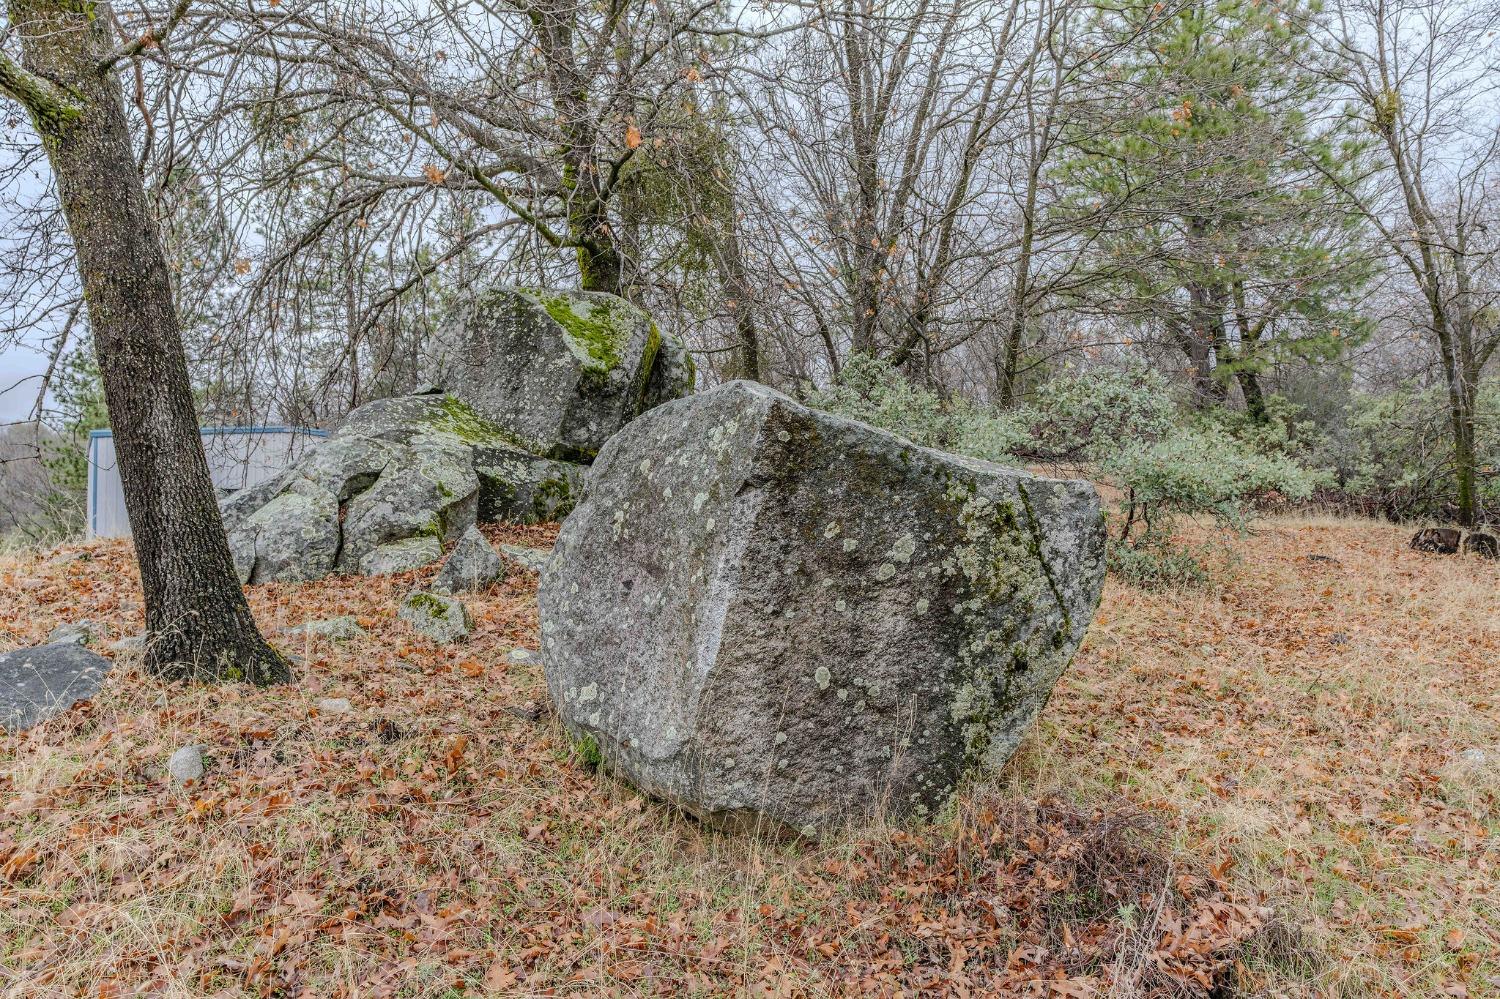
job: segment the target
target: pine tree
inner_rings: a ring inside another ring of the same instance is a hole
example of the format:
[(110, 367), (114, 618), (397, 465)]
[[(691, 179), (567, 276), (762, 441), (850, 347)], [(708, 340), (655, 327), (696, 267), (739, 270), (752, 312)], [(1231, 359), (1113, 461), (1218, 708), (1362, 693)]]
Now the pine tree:
[(1120, 38), (1134, 38), (1104, 74), (1114, 93), (1109, 120), (1076, 129), (1058, 178), (1070, 189), (1063, 211), (1081, 226), (1091, 247), (1092, 264), (1104, 277), (1105, 303), (1148, 326), (1184, 355), (1199, 403), (1223, 401), (1236, 380), (1252, 417), (1266, 417), (1260, 376), (1276, 361), (1289, 356), (1330, 358), (1362, 329), (1347, 307), (1351, 292), (1369, 277), (1355, 224), (1342, 210), (1326, 174), (1341, 175), (1362, 149), (1335, 125), (1316, 122), (1308, 113), (1331, 100), (1320, 77), (1301, 69), (1308, 47), (1309, 11), (1295, 1), (1277, 6), (1228, 0), (1185, 4), (1168, 12), (1162, 5), (1121, 7), (1107, 14)]

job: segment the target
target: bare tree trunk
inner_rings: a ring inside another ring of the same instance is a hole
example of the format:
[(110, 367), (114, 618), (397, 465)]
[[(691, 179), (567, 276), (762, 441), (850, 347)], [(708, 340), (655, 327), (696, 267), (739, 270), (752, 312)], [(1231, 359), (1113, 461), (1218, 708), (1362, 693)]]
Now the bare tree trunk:
[(739, 341), (736, 347), (733, 376), (754, 381), (764, 381), (759, 327), (755, 315), (755, 299), (739, 239), (738, 225), (732, 208), (719, 243), (717, 259), (721, 287), (728, 300)]
[(1237, 281), (1232, 288), (1232, 297), (1239, 340), (1238, 348), (1233, 359), (1235, 374), (1245, 401), (1247, 412), (1255, 424), (1263, 426), (1269, 422), (1269, 416), (1262, 387), (1255, 366), (1258, 340), (1264, 324), (1253, 328), (1249, 320), (1243, 283)]
[(591, 122), (588, 87), (574, 48), (578, 8), (573, 3), (548, 0), (526, 7), (545, 66), (545, 73), (566, 145), (563, 151), (563, 184), (566, 206), (569, 245), (576, 247), (582, 289), (626, 296), (626, 263), (617, 238), (610, 225), (608, 209), (611, 178), (602, 175), (597, 159), (599, 139)]
[(171, 679), (243, 679), (262, 684), (290, 680), (288, 664), (259, 635), (234, 570), (200, 438), (168, 268), (133, 157), (106, 19), (96, 3), (85, 0), (10, 0), (7, 10), (11, 23), (21, 28), (25, 70), (0, 58), (0, 86), (27, 107), (47, 149), (73, 241), (108, 406), (145, 597), (148, 635), (146, 665), (150, 671)]
[(1010, 408), (1016, 401), (1019, 364), (1031, 313), (1030, 305), (1031, 291), (1030, 283), (1034, 234), (1034, 218), (1039, 164), (1034, 164), (1035, 169), (1029, 172), (1025, 205), (1023, 212), (1023, 229), (1012, 293), (1010, 324), (1003, 345), (997, 403), (1002, 408)]

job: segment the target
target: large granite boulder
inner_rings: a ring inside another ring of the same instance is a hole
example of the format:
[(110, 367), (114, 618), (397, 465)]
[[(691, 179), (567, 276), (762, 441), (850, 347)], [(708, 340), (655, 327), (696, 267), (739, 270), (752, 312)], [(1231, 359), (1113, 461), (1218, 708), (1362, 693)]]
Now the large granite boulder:
[(816, 830), (878, 811), (900, 815), (940, 809), (966, 772), (1006, 761), (1043, 706), (1094, 616), (1104, 576), (1102, 515), (1096, 492), (1088, 482), (1055, 480), (915, 446), (892, 434), (807, 408), (765, 387), (738, 381), (652, 410), (618, 433), (598, 455), (579, 505), (565, 523), (541, 582), (543, 661), (552, 698), (569, 732), (636, 785), (721, 826)]
[(87, 649), (79, 642), (68, 640), (31, 648), (19, 649), (0, 655), (0, 731), (19, 732), (41, 723), (67, 710), (77, 702), (91, 699), (98, 691), (112, 666), (109, 660)]
[(609, 437), (647, 408), (693, 390), (693, 364), (684, 346), (661, 333), (646, 313), (617, 296), (604, 293), (497, 287), (465, 303), (450, 316), (437, 337), (441, 345), (436, 377), (454, 394), (515, 435), (527, 450), (557, 458), (590, 460)]
[(530, 454), (510, 434), (452, 396), (428, 393), (373, 401), (353, 411), (328, 439), (274, 479), (231, 495), (221, 508), (235, 564), (244, 582), (316, 580), (336, 571), (378, 574), (407, 571), (440, 559), (443, 542), (457, 538), (481, 515), (530, 522), (566, 513), (583, 477), (580, 467)]

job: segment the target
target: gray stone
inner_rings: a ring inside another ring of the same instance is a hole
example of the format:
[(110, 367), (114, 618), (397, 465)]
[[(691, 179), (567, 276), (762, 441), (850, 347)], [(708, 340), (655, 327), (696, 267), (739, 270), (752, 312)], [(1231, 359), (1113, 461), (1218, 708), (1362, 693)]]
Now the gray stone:
[(522, 546), (502, 543), (499, 547), (500, 554), (524, 570), (538, 573), (542, 572), (552, 554), (550, 550), (533, 548)]
[(314, 480), (299, 475), (286, 478), (283, 490), (258, 508), (236, 516), (247, 505), (243, 502), (223, 509), (229, 544), (236, 570), (243, 584), (272, 581), (308, 581), (322, 578), (332, 571), (339, 544), (338, 501), (335, 493)]
[(13, 733), (25, 730), (59, 715), (77, 703), (91, 699), (98, 691), (112, 666), (111, 661), (74, 642), (62, 642), (8, 652), (0, 656), (0, 729)]
[(430, 588), (435, 592), (447, 594), (484, 589), (504, 579), (506, 566), (494, 548), (477, 527), (471, 527), (461, 536)]
[(107, 651), (119, 657), (133, 656), (138, 657), (144, 655), (147, 644), (147, 637), (143, 635), (128, 636), (111, 643), (107, 647)]
[(175, 751), (170, 757), (167, 764), (167, 771), (172, 784), (177, 787), (183, 787), (201, 782), (205, 769), (201, 746), (192, 745), (183, 747)]
[(352, 712), (352, 704), (347, 698), (323, 698), (318, 701), (317, 707), (321, 714), (342, 714)]
[(442, 547), (438, 538), (428, 535), (424, 535), (383, 544), (366, 553), (360, 560), (358, 567), (361, 574), (373, 576), (411, 571), (436, 562), (442, 555)]
[(332, 618), (308, 621), (300, 625), (285, 630), (287, 636), (321, 638), (333, 641), (345, 641), (367, 636), (368, 632), (360, 625), (355, 617), (346, 615)]
[(536, 653), (532, 650), (521, 648), (515, 648), (509, 654), (508, 658), (511, 663), (519, 665), (524, 665), (533, 663), (537, 661)]
[(421, 394), (374, 401), (354, 410), (330, 437), (275, 478), (229, 496), (220, 506), (231, 550), (242, 583), (317, 580), (335, 571), (377, 573), (406, 571), (440, 559), (442, 542), (454, 540), (475, 522), (480, 512), (529, 522), (563, 514), (581, 487), (582, 469), (525, 452), (515, 437), (451, 395)]
[(653, 408), (666, 402), (692, 394), (695, 388), (696, 376), (696, 367), (685, 345), (674, 337), (663, 336), (652, 373), (647, 383), (642, 411)]
[[(439, 381), (485, 416), (517, 435), (526, 450), (556, 458), (589, 460), (611, 435), (654, 403), (691, 389), (692, 375), (685, 349), (674, 343), (663, 353), (664, 338), (646, 313), (617, 296), (596, 292), (495, 288), (459, 307), (440, 330)], [(659, 357), (667, 366), (658, 372)]]
[(410, 594), (403, 602), (398, 611), (398, 617), (409, 624), (414, 630), (437, 643), (448, 644), (464, 639), (473, 631), (473, 620), (464, 604), (454, 596), (423, 591), (417, 591)]
[(610, 440), (590, 472), (583, 500), (564, 525), (540, 586), (544, 667), (553, 701), (568, 731), (637, 786), (729, 828), (780, 827), (809, 833), (875, 813), (925, 813), (942, 807), (966, 773), (1005, 762), (1046, 702), (1094, 616), (1104, 576), (1102, 516), (1095, 488), (922, 448), (868, 426), (812, 410), (760, 385), (736, 382), (649, 411)]
[(96, 625), (92, 621), (84, 620), (77, 622), (61, 624), (52, 630), (47, 637), (47, 644), (60, 643), (71, 643), (79, 645), (90, 645), (96, 637)]
[(479, 519), (483, 521), (505, 521), (526, 524), (560, 520), (571, 511), (582, 489), (586, 471), (585, 466), (540, 457), (514, 449), (488, 448), (475, 456), (475, 468), (480, 484)]

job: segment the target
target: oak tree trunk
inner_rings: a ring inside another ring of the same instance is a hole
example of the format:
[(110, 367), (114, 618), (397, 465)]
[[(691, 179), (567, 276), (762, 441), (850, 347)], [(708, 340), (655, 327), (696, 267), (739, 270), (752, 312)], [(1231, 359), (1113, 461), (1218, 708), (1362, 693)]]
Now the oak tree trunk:
[(115, 69), (104, 65), (113, 47), (102, 10), (87, 0), (11, 0), (7, 9), (12, 24), (21, 28), (25, 69), (56, 86), (62, 101), (27, 106), (47, 149), (75, 251), (105, 393), (145, 597), (148, 636), (146, 667), (169, 679), (243, 679), (262, 684), (290, 680), (288, 664), (259, 635), (234, 569), (200, 437), (166, 259), (135, 162)]

